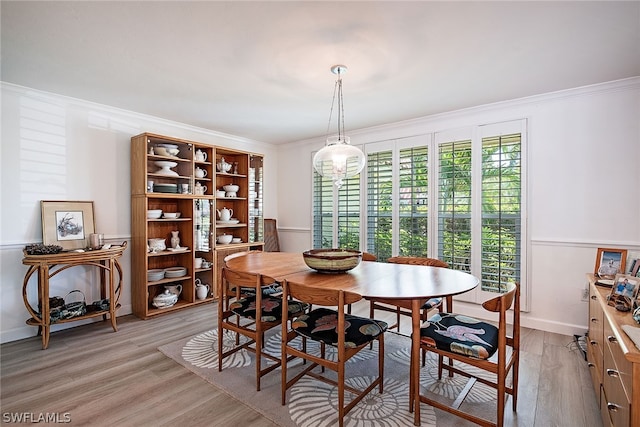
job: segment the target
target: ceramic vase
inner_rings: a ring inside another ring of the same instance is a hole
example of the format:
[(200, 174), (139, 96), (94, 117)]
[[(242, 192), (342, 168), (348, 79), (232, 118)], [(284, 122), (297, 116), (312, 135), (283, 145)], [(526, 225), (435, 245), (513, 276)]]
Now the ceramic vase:
[(180, 247), (180, 239), (178, 235), (179, 233), (179, 231), (171, 231), (172, 235), (171, 240), (171, 247), (175, 249)]

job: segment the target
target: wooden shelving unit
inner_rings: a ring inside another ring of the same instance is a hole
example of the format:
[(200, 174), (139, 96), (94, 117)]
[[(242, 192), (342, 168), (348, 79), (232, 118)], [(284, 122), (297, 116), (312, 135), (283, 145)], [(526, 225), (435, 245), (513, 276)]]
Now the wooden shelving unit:
[[(215, 300), (216, 281), (220, 276), (220, 262), (226, 255), (240, 250), (261, 249), (263, 245), (262, 182), (262, 169), (263, 159), (261, 155), (222, 148), (191, 141), (148, 133), (131, 138), (132, 279), (132, 302), (134, 314), (143, 319)], [(183, 286), (177, 304), (167, 308), (157, 309), (152, 304), (154, 297), (164, 291), (164, 285), (179, 284)], [(165, 239), (169, 249), (173, 230), (179, 232), (180, 246), (188, 249), (178, 252), (169, 250), (153, 253), (148, 250), (148, 240), (154, 238)], [(186, 267), (187, 274), (178, 278), (167, 278), (157, 281), (147, 281), (147, 271), (151, 269), (164, 269), (171, 267)], [(233, 209), (233, 217), (238, 219), (238, 224), (220, 224), (216, 222), (217, 210), (224, 208)], [(160, 209), (164, 212), (180, 212), (180, 218), (147, 219), (147, 210)], [(216, 191), (229, 183), (240, 186), (235, 197), (215, 197)], [(211, 290), (207, 298), (200, 300), (196, 298), (196, 279), (210, 286)], [(217, 246), (216, 241), (219, 234), (231, 234), (243, 242)], [(235, 167), (229, 173), (220, 173), (216, 167), (223, 157)], [(211, 267), (195, 269), (195, 257), (201, 258), (210, 263)], [(179, 151), (176, 155), (166, 155), (157, 148), (168, 146)], [(203, 171), (204, 177), (196, 174), (197, 168)], [(155, 162), (171, 162), (168, 169), (165, 164)]]

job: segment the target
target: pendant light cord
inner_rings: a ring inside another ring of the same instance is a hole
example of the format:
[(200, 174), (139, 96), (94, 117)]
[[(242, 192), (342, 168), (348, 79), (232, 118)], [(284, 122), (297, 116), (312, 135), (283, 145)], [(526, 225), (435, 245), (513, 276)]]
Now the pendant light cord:
[(344, 133), (344, 118), (343, 95), (342, 86), (341, 71), (339, 67), (336, 73), (338, 77), (336, 81), (334, 86), (334, 90), (328, 123), (326, 134), (328, 138), (329, 135), (334, 108), (336, 101), (336, 97), (338, 100), (338, 111), (337, 115), (338, 129), (338, 141), (342, 141)]

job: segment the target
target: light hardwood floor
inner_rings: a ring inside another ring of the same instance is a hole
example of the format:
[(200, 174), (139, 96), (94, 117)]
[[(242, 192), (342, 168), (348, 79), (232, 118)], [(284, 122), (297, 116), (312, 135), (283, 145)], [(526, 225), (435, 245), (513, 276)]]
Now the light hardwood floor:
[[(48, 350), (42, 350), (40, 336), (0, 345), (0, 401), (2, 416), (0, 424), (6, 424), (8, 416), (25, 413), (35, 417), (48, 413), (69, 414), (71, 425), (114, 426), (270, 426), (274, 424), (249, 407), (231, 397), (174, 362), (156, 350), (159, 346), (212, 329), (216, 322), (212, 305), (205, 305), (143, 321), (129, 315), (118, 318), (119, 332), (113, 332), (108, 323), (96, 323), (52, 333)], [(517, 417), (512, 412), (507, 402), (506, 426), (548, 427), (601, 426), (600, 416), (586, 363), (573, 343), (572, 337), (523, 328), (519, 395)], [(472, 425), (437, 410), (438, 427)], [(369, 312), (365, 301), (357, 303), (353, 313), (362, 314)], [(403, 329), (409, 326), (411, 320), (407, 318), (402, 323)], [(378, 317), (385, 319), (386, 315), (382, 313)]]

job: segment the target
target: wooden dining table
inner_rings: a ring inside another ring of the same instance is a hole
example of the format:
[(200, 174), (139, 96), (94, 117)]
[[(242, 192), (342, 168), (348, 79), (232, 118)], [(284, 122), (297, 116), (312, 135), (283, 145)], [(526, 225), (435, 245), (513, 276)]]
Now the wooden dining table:
[[(380, 298), (411, 301), (412, 317), (410, 380), (410, 391), (418, 390), (419, 384), (420, 354), (420, 308), (429, 298), (454, 296), (472, 290), (479, 284), (479, 280), (473, 275), (460, 271), (451, 269), (425, 266), (364, 261), (350, 271), (338, 274), (319, 273), (308, 267), (304, 261), (302, 253), (268, 252), (255, 251), (228, 260), (226, 264), (228, 268), (239, 271), (267, 275), (280, 282), (285, 280), (312, 286), (340, 289), (356, 293), (365, 298)], [(420, 406), (419, 393), (413, 393), (414, 425), (420, 426)]]

